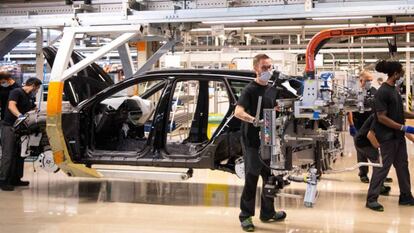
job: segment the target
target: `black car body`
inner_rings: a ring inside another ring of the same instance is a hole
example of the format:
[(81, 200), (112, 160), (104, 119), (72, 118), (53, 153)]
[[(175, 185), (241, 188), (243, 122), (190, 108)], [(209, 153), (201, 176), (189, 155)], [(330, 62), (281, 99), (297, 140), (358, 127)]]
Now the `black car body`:
[[(135, 76), (115, 84), (111, 78), (97, 64), (93, 64), (64, 82), (64, 96), (70, 103), (70, 107), (62, 112), (62, 124), (63, 134), (72, 163), (85, 164), (88, 168), (95, 164), (197, 168), (218, 169), (234, 173), (236, 160), (243, 155), (240, 139), (241, 121), (233, 116), (237, 101), (244, 87), (255, 78), (255, 73), (250, 71), (186, 69), (151, 71), (139, 76)], [(288, 81), (300, 95), (301, 84), (298, 77), (279, 77), (275, 75), (272, 81), (274, 90), (280, 91), (282, 97), (291, 98), (296, 96), (280, 84)], [(315, 150), (315, 143), (307, 142), (302, 145), (296, 145), (299, 149), (291, 149), (292, 153), (300, 153), (304, 150)], [(44, 49), (46, 58), (51, 66), (57, 49), (49, 47)], [(29, 128), (44, 132), (44, 125), (41, 120), (28, 122)], [(72, 64), (81, 60), (82, 56), (75, 52), (72, 56)], [(32, 151), (37, 153), (48, 148), (47, 143)], [(315, 164), (307, 158), (300, 165)], [(27, 130), (19, 130), (23, 134), (30, 134)], [(31, 113), (39, 116), (35, 119), (41, 119), (40, 113)]]

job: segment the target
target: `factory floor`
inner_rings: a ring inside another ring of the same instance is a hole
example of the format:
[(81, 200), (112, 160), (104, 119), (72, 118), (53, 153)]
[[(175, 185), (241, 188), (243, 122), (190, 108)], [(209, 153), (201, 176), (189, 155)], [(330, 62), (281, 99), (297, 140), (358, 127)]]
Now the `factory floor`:
[[(33, 171), (32, 163), (26, 163), (24, 179), (32, 182), (28, 188), (18, 188), (13, 192), (0, 191), (0, 233), (52, 233), (56, 232), (69, 233), (104, 233), (183, 232), (199, 233), (204, 232), (242, 232), (238, 222), (239, 200), (244, 182), (233, 175), (218, 171), (202, 170), (195, 170), (193, 178), (185, 181), (155, 181), (136, 179), (131, 180), (71, 178), (62, 173), (50, 174), (41, 170)], [(253, 219), (257, 232), (373, 232), (401, 232), (414, 233), (414, 207), (406, 207), (398, 206), (398, 197), (399, 193), (395, 170), (392, 167), (390, 175), (395, 181), (391, 184), (392, 190), (390, 196), (380, 197), (379, 201), (384, 205), (385, 209), (383, 213), (374, 212), (364, 207), (368, 185), (360, 182), (356, 171), (339, 174), (324, 175), (318, 186), (319, 196), (316, 205), (312, 208), (304, 207), (302, 199), (278, 197), (275, 202), (278, 209), (286, 210), (288, 216), (285, 222), (265, 224), (260, 222), (257, 215)], [(346, 154), (334, 164), (337, 169), (351, 166), (356, 162), (355, 153), (348, 137), (347, 139)], [(306, 185), (297, 183), (293, 183), (282, 192), (293, 194), (304, 194)], [(414, 174), (413, 144), (408, 142), (411, 174)]]

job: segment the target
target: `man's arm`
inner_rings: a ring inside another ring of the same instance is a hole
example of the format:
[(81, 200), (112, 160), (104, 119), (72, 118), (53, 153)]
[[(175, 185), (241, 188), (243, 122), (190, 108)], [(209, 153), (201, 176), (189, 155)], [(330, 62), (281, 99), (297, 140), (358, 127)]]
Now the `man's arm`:
[(405, 135), (407, 139), (411, 140), (410, 141), (414, 143), (414, 135), (409, 133), (406, 133)]
[(398, 123), (397, 123), (388, 117), (387, 118), (387, 113), (386, 111), (376, 112), (378, 120), (381, 124), (382, 124), (390, 128), (397, 130), (402, 130), (402, 125)]
[(251, 123), (253, 123), (255, 119), (256, 118), (250, 115), (245, 111), (244, 107), (240, 106), (241, 105), (236, 105), (235, 112), (234, 116), (239, 119), (246, 122)]
[(414, 113), (405, 111), (404, 114), (405, 118), (410, 119), (414, 119)]
[(370, 130), (367, 135), (368, 140), (369, 140), (373, 147), (378, 148), (380, 147), (380, 145), (376, 137), (375, 138), (375, 134), (373, 130)]
[(12, 114), (16, 116), (16, 117), (20, 117), (18, 116), (22, 115), (18, 109), (17, 106), (17, 102), (12, 100), (10, 100), (8, 106), (8, 107)]
[(348, 112), (347, 117), (349, 125), (354, 125), (353, 117), (353, 113), (352, 112)]
[(349, 132), (352, 137), (353, 137), (357, 134), (357, 130), (354, 125), (353, 116), (352, 112), (348, 112), (347, 117), (349, 125)]

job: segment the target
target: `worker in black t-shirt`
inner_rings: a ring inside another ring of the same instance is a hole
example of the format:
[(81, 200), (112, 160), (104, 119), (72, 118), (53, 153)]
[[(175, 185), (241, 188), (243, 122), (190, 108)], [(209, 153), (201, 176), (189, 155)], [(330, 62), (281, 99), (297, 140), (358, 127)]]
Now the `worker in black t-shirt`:
[[(358, 112), (352, 112), (348, 113), (349, 133), (350, 131), (351, 136), (355, 137), (355, 136), (360, 129), (364, 123), (372, 113), (372, 111), (366, 111), (362, 113)], [(373, 77), (371, 73), (367, 71), (362, 71), (359, 76), (360, 87), (366, 90), (368, 95), (374, 95), (377, 90), (373, 86), (372, 88), (372, 83)], [(365, 183), (369, 183), (368, 172), (368, 167), (364, 166), (359, 168), (359, 175), (361, 182)], [(368, 162), (367, 157), (358, 150), (357, 151), (357, 163), (364, 162)], [(356, 144), (355, 147), (356, 149)]]
[(11, 91), (16, 88), (20, 87), (21, 86), (17, 83), (15, 81), (8, 72), (0, 72), (0, 100), (1, 116), (1, 120), (4, 120), (4, 115), (7, 108), (7, 103), (10, 91)]
[[(373, 163), (379, 163), (379, 154), (378, 150), (379, 146), (378, 142), (375, 137), (375, 131), (376, 119), (374, 114), (371, 114), (368, 118), (360, 128), (354, 138), (355, 147), (357, 151), (360, 155), (365, 157), (369, 159)], [(391, 189), (390, 187), (382, 184), (380, 192), (381, 195), (388, 195)]]
[(20, 144), (18, 139), (15, 134), (13, 125), (18, 118), (24, 117), (24, 114), (36, 107), (33, 101), (33, 96), (35, 96), (41, 85), (41, 80), (34, 78), (28, 79), (23, 87), (17, 88), (10, 92), (8, 103), (8, 107), (5, 113), (5, 118), (3, 124), (1, 139), (2, 145), (2, 152), (0, 176), (0, 185), (2, 190), (7, 191), (13, 191), (15, 186), (28, 186), (29, 182), (21, 180), (23, 173), (24, 159), (20, 155)]
[[(272, 67), (272, 61), (266, 54), (259, 54), (253, 58), (253, 64), (256, 75), (255, 80), (248, 84), (242, 92), (235, 109), (235, 117), (242, 119), (242, 142), (244, 149), (245, 173), (245, 182), (240, 204), (241, 212), (239, 216), (241, 224), (243, 230), (249, 232), (254, 231), (254, 227), (252, 219), (255, 213), (255, 202), (257, 183), (260, 175), (263, 178), (263, 187), (271, 173), (268, 167), (264, 166), (259, 157), (260, 140), (259, 135), (260, 131), (255, 118), (259, 96), (264, 100), (265, 91), (269, 88), (268, 82), (272, 75), (271, 71)], [(274, 198), (266, 197), (262, 191), (261, 200), (261, 205), (260, 218), (262, 222), (269, 222), (280, 221), (286, 218), (286, 213), (283, 211), (275, 211), (274, 206)], [(262, 114), (263, 110), (263, 103), (260, 113)]]
[(375, 127), (375, 135), (380, 145), (381, 155), (383, 159), (383, 168), (373, 168), (373, 173), (368, 192), (366, 207), (376, 211), (384, 211), (383, 207), (377, 200), (380, 192), (381, 186), (390, 169), (392, 164), (395, 168), (397, 175), (400, 191), (399, 204), (414, 206), (414, 199), (411, 192), (410, 174), (408, 167), (408, 160), (406, 142), (404, 136), (405, 133), (414, 133), (414, 127), (405, 125), (405, 118), (414, 119), (414, 113), (404, 112), (402, 99), (396, 87), (396, 83), (404, 77), (404, 71), (401, 64), (395, 61), (380, 61), (376, 66), (376, 71), (388, 74), (388, 79), (381, 86), (375, 95), (375, 112), (378, 122)]

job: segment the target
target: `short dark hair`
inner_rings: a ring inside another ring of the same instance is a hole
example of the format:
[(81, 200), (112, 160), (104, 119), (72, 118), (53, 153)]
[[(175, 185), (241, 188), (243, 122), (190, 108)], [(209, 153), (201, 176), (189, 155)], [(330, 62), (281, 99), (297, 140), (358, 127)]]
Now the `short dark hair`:
[(268, 55), (264, 54), (257, 54), (253, 59), (253, 66), (255, 66), (261, 61), (259, 60), (270, 59), (270, 58)]
[(7, 79), (11, 79), (12, 77), (10, 73), (8, 72), (3, 71), (1, 72), (0, 73), (0, 80)]
[(376, 70), (376, 71), (387, 74), (388, 76), (389, 77), (395, 74), (396, 72), (401, 73), (403, 70), (402, 64), (396, 61), (388, 61), (382, 60), (377, 63), (375, 68)]
[(35, 78), (28, 78), (30, 79), (26, 80), (25, 85), (28, 86), (32, 86), (32, 85), (36, 86), (40, 86), (42, 83), (39, 79)]

